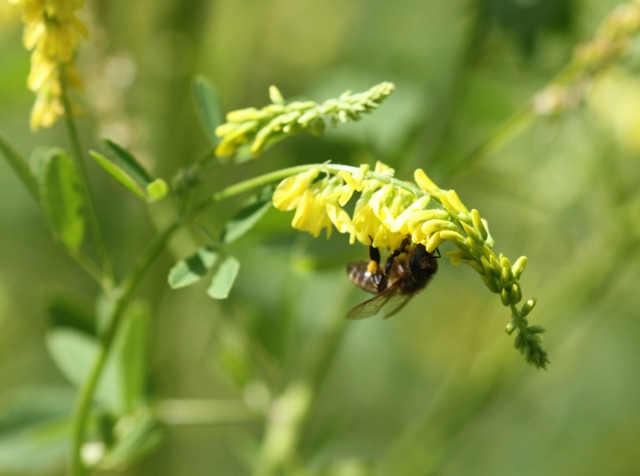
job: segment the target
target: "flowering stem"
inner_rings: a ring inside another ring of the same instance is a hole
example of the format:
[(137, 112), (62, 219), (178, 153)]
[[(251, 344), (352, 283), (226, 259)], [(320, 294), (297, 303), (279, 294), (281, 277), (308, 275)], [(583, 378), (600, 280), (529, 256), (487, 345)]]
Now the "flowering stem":
[[(352, 173), (360, 171), (360, 168), (346, 165), (327, 163), (317, 163), (315, 164), (308, 164), (282, 169), (246, 180), (232, 185), (217, 192), (207, 199), (194, 207), (194, 214), (199, 213), (212, 204), (254, 189), (265, 186), (288, 177), (314, 169), (319, 169), (334, 173), (341, 171)], [(393, 183), (398, 187), (418, 194), (422, 194), (421, 190), (409, 183), (394, 178), (384, 174), (368, 171), (367, 176), (385, 183)]]
[(125, 280), (113, 292), (115, 301), (111, 311), (106, 320), (107, 324), (101, 336), (99, 351), (88, 376), (79, 394), (75, 408), (72, 431), (72, 439), (70, 459), (70, 475), (75, 476), (81, 476), (87, 473), (82, 460), (81, 452), (90, 413), (90, 408), (96, 388), (105, 365), (124, 312), (132, 297), (134, 291), (146, 271), (164, 248), (166, 243), (176, 230), (182, 225), (183, 221), (177, 220), (161, 233), (142, 256)]

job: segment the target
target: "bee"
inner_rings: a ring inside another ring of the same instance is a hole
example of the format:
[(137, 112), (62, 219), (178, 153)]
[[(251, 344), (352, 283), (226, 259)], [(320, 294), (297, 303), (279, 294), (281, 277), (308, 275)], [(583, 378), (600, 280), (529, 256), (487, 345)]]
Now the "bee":
[(422, 291), (436, 272), (438, 267), (436, 259), (440, 257), (438, 250), (434, 253), (429, 253), (423, 244), (411, 245), (409, 238), (405, 238), (399, 248), (389, 252), (383, 268), (381, 264), (381, 258), (379, 249), (372, 246), (369, 247), (370, 261), (357, 261), (348, 263), (347, 270), (350, 280), (360, 288), (375, 295), (370, 299), (352, 308), (347, 314), (347, 319), (360, 319), (376, 315), (385, 305), (389, 304), (388, 309), (385, 313), (385, 319), (399, 312), (419, 291)]

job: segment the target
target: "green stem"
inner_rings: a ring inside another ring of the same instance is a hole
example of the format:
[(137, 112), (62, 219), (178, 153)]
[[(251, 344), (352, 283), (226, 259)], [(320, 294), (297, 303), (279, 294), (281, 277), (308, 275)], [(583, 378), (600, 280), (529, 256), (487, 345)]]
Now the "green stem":
[(291, 381), (277, 399), (272, 403), (267, 419), (264, 439), (261, 447), (259, 460), (254, 472), (255, 476), (271, 476), (292, 473), (300, 433), (306, 421), (318, 391), (336, 354), (346, 328), (346, 321), (341, 314), (336, 314), (324, 336), (318, 344), (309, 362), (304, 368), (301, 376)]
[(104, 290), (108, 289), (113, 281), (113, 270), (107, 249), (97, 216), (94, 199), (91, 192), (88, 172), (85, 163), (82, 159), (83, 155), (83, 150), (75, 122), (71, 113), (71, 105), (67, 93), (66, 86), (63, 84), (62, 98), (65, 110), (64, 121), (69, 139), (70, 144), (83, 180), (83, 193), (85, 197), (86, 207), (90, 228), (95, 241), (98, 252), (101, 258), (103, 267), (102, 271), (104, 275), (100, 280)]
[(115, 302), (110, 313), (107, 317), (107, 324), (101, 336), (101, 344), (96, 359), (93, 364), (88, 378), (81, 390), (75, 408), (72, 431), (72, 439), (70, 461), (70, 475), (75, 476), (81, 476), (87, 473), (82, 461), (81, 450), (85, 439), (85, 435), (90, 413), (90, 409), (95, 391), (119, 327), (124, 311), (132, 298), (133, 292), (152, 263), (164, 248), (168, 240), (177, 229), (182, 225), (182, 221), (176, 221), (160, 235), (155, 240), (139, 260), (125, 281), (114, 292)]
[(491, 154), (499, 150), (515, 138), (526, 129), (537, 117), (530, 102), (515, 113), (505, 121), (468, 154), (465, 158), (449, 168), (442, 175), (442, 180), (448, 181), (455, 177), (462, 175), (465, 171), (469, 171), (475, 165)]

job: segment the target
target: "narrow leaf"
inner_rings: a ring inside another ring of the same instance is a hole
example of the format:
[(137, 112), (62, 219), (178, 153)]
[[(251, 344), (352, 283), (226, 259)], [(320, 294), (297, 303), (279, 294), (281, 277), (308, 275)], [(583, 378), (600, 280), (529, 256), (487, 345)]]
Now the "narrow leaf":
[(217, 145), (220, 139), (215, 134), (215, 129), (224, 122), (222, 113), (218, 97), (214, 87), (208, 79), (203, 76), (199, 75), (194, 78), (193, 85), (193, 96), (199, 120), (208, 138), (213, 146)]
[(31, 173), (27, 160), (23, 157), (15, 150), (4, 136), (4, 135), (0, 133), (0, 149), (11, 167), (18, 176), (34, 199), (37, 201), (39, 195), (37, 181)]
[(107, 138), (103, 138), (102, 141), (112, 153), (116, 164), (130, 176), (134, 180), (145, 188), (149, 184), (154, 181), (148, 173), (132, 154), (121, 146)]
[(202, 247), (196, 253), (185, 259), (178, 261), (171, 270), (168, 277), (168, 282), (172, 289), (176, 289), (188, 286), (193, 284), (200, 280), (216, 263), (218, 257), (218, 253), (213, 247)]
[(134, 411), (145, 399), (149, 337), (151, 326), (149, 307), (140, 301), (133, 304), (129, 309), (120, 330), (113, 349), (113, 357), (117, 362), (122, 392), (121, 399), (123, 410), (129, 413)]
[(264, 215), (271, 208), (271, 199), (273, 191), (271, 187), (264, 189), (260, 195), (255, 196), (248, 200), (235, 216), (225, 224), (222, 236), (222, 241), (228, 243), (235, 241), (251, 229)]
[(207, 292), (209, 296), (215, 299), (226, 299), (228, 296), (238, 274), (240, 266), (240, 262), (233, 256), (227, 256), (217, 269), (213, 277)]
[(119, 166), (103, 155), (95, 151), (91, 151), (90, 156), (108, 173), (117, 181), (140, 198), (146, 201), (146, 196), (144, 188), (140, 187), (138, 183), (134, 180), (121, 168)]
[(48, 156), (41, 179), (41, 199), (42, 205), (48, 216), (58, 239), (72, 250), (77, 250), (82, 243), (85, 232), (85, 206), (82, 180), (72, 160), (63, 151), (57, 150)]

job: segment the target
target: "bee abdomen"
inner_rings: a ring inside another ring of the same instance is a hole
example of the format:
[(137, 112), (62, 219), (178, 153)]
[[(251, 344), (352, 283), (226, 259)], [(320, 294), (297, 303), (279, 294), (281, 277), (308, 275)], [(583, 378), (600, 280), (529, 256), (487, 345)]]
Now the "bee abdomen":
[(360, 288), (368, 292), (375, 294), (379, 292), (378, 286), (376, 285), (374, 277), (368, 269), (369, 263), (364, 261), (360, 261), (358, 262), (352, 262), (347, 265), (348, 276), (351, 281)]

